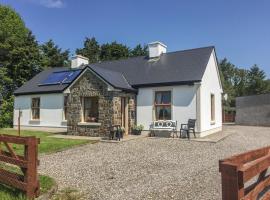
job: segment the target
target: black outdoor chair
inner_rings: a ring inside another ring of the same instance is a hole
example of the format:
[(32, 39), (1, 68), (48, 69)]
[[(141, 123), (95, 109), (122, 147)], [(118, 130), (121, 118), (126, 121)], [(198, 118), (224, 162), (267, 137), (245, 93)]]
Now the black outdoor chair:
[(109, 138), (110, 140), (114, 140), (114, 138), (115, 138), (120, 141), (121, 138), (123, 138), (123, 134), (121, 130), (121, 126), (119, 125), (112, 125), (110, 129), (110, 133)]
[(195, 127), (196, 119), (189, 119), (187, 124), (181, 124), (180, 133), (180, 138), (182, 138), (182, 132), (186, 132), (188, 139), (190, 139), (190, 132), (193, 132), (195, 138), (196, 138), (195, 129)]

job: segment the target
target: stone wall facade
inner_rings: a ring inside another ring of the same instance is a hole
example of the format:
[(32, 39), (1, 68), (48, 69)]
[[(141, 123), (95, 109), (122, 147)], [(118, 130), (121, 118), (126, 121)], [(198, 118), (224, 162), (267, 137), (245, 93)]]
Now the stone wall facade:
[[(110, 131), (110, 127), (114, 124), (121, 124), (121, 97), (127, 97), (129, 103), (128, 107), (129, 123), (129, 127), (132, 127), (135, 123), (136, 116), (135, 111), (135, 106), (136, 94), (119, 91), (108, 91), (108, 85), (101, 80), (94, 74), (90, 71), (86, 71), (74, 85), (70, 87), (70, 92), (68, 96), (68, 107), (67, 118), (68, 134), (71, 135), (96, 136), (107, 136)], [(82, 97), (98, 97), (98, 123), (82, 123)]]
[(130, 133), (132, 128), (136, 123), (135, 118), (136, 120), (136, 98), (134, 94), (120, 92), (116, 92), (114, 95), (113, 100), (113, 123), (116, 124), (121, 124), (122, 117), (121, 116), (121, 98), (124, 97), (127, 99), (128, 109), (128, 123), (129, 133)]

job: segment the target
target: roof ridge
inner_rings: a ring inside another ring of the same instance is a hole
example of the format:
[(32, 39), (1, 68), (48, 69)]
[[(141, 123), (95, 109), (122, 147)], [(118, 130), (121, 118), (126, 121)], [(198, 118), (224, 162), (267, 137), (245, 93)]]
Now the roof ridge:
[(189, 49), (180, 50), (169, 52), (163, 54), (166, 54), (177, 53), (181, 52), (190, 51), (203, 49), (210, 48), (214, 49), (215, 47), (213, 44), (212, 46), (208, 46), (195, 48)]
[(103, 70), (111, 72), (116, 73), (123, 75), (122, 72), (117, 71), (110, 69), (105, 68), (101, 66), (92, 66), (88, 65), (87, 64), (86, 69), (87, 67), (93, 69), (95, 72), (95, 68), (94, 70), (93, 67), (97, 67), (103, 69)]
[(131, 84), (129, 83), (125, 76), (121, 73), (122, 76), (128, 85), (132, 88)]
[[(114, 60), (110, 60), (104, 61), (93, 63), (92, 63), (93, 65), (98, 64), (110, 63), (114, 62), (118, 62), (127, 60), (139, 58), (143, 57), (148, 58), (148, 56), (133, 56), (135, 57), (120, 58), (122, 59)], [(164, 55), (169, 54), (182, 52), (196, 50), (204, 49), (209, 48), (213, 48), (214, 50), (215, 46), (213, 45), (209, 45), (211, 46), (207, 46), (195, 48), (180, 50), (174, 51), (163, 53)]]

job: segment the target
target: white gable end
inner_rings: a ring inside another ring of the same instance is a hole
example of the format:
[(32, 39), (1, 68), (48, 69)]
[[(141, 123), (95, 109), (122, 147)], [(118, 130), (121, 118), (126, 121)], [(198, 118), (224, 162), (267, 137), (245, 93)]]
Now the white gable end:
[[(215, 51), (213, 51), (210, 57), (205, 71), (202, 79), (200, 91), (200, 119), (197, 119), (200, 121), (201, 127), (202, 136), (203, 136), (203, 132), (207, 130), (213, 130), (220, 129), (222, 126), (222, 93), (223, 93), (221, 81), (219, 74)], [(211, 117), (213, 114), (211, 116), (211, 109), (214, 110), (214, 121)], [(211, 95), (214, 96), (214, 103), (211, 103)]]
[[(202, 83), (212, 83), (217, 84), (221, 91), (222, 92), (223, 92), (221, 80), (220, 75), (219, 69), (216, 57), (216, 56), (214, 49), (210, 56), (207, 66), (202, 79)], [(212, 87), (210, 84), (209, 87)]]

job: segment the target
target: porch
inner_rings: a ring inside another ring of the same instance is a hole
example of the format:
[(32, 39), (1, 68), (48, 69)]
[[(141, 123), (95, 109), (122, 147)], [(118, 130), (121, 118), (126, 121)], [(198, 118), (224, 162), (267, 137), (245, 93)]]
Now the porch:
[(111, 88), (90, 71), (87, 71), (70, 89), (69, 94), (67, 94), (67, 134), (72, 135), (96, 137), (109, 137), (112, 125), (119, 125), (125, 129), (125, 135), (131, 132), (131, 128), (135, 123), (135, 93)]

